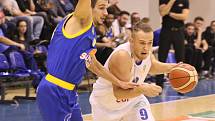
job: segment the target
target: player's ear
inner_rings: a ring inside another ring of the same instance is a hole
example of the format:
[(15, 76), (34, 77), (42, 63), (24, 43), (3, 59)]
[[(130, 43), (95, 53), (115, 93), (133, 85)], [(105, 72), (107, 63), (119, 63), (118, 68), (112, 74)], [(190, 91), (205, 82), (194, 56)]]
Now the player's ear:
[(134, 33), (132, 33), (127, 37), (129, 37), (128, 40), (131, 44), (132, 43), (134, 42)]
[(131, 37), (127, 40), (131, 43), (133, 43), (133, 38)]

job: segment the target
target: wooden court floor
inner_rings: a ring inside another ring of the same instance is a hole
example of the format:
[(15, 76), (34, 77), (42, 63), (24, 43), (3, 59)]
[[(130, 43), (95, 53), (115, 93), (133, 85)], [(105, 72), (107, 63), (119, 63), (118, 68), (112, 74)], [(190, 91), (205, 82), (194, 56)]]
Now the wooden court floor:
[[(187, 99), (183, 99), (174, 101), (165, 102), (153, 104), (151, 106), (153, 114), (156, 120), (156, 121), (160, 121), (169, 119), (174, 118), (180, 116), (185, 116), (189, 114), (198, 113), (208, 111), (215, 111), (215, 94), (211, 95), (195, 97), (192, 97)], [(92, 121), (91, 115), (85, 115), (84, 117), (85, 121)], [(215, 121), (215, 119), (213, 120), (210, 121)], [(172, 121), (174, 120), (170, 120), (168, 121)], [(194, 121), (193, 119), (192, 121)]]
[[(211, 111), (215, 111), (215, 94), (213, 94), (211, 95), (202, 96), (196, 97), (192, 97), (185, 99), (178, 100), (166, 102), (152, 104), (151, 106), (152, 110), (154, 116), (157, 121), (176, 121), (174, 120), (166, 120), (169, 119), (174, 118), (180, 116), (185, 116), (189, 114), (200, 113), (200, 112)], [(14, 90), (8, 90), (8, 94), (6, 97), (6, 99), (12, 99), (13, 96), (17, 95), (17, 93), (21, 95), (24, 95), (24, 89), (18, 89)], [(90, 114), (88, 115), (84, 115), (84, 121), (92, 121), (91, 115)], [(32, 88), (31, 90), (31, 95), (29, 96), (35, 96), (34, 90)], [(215, 121), (215, 119), (213, 120), (209, 120), (211, 121)], [(201, 120), (197, 120), (195, 121), (199, 121)], [(188, 121), (187, 119), (186, 121)], [(192, 121), (194, 121), (193, 119)]]

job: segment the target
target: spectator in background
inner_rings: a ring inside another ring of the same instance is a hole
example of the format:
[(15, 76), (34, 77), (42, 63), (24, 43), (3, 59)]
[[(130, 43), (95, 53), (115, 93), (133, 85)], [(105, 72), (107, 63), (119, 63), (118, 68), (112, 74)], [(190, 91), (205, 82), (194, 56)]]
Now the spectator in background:
[(131, 15), (131, 27), (135, 25), (135, 24), (141, 20), (140, 15), (138, 12), (133, 12)]
[[(173, 44), (173, 45), (175, 52), (175, 57), (177, 62), (180, 62), (184, 60), (184, 22), (187, 18), (189, 14), (189, 1), (187, 0), (159, 0), (159, 10), (160, 14), (162, 17), (162, 26), (160, 34), (159, 44), (158, 57), (159, 61), (164, 62), (166, 61), (171, 45)], [(162, 87), (163, 87), (164, 78), (164, 75), (158, 75), (157, 78), (156, 84)]]
[(11, 47), (9, 46), (14, 46), (18, 47), (22, 50), (25, 50), (25, 46), (22, 44), (17, 43), (5, 36), (5, 33), (3, 33), (7, 30), (3, 30), (8, 28), (2, 28), (7, 25), (5, 25), (6, 23), (4, 22), (6, 22), (4, 13), (2, 9), (0, 7), (0, 52), (3, 53), (9, 49)]
[(199, 16), (195, 18), (194, 21), (195, 31), (195, 35), (198, 42), (199, 40), (200, 44), (200, 48), (203, 54), (204, 65), (202, 69), (202, 76), (207, 77), (205, 78), (211, 77), (210, 71), (210, 67), (212, 63), (212, 59), (211, 61), (212, 57), (213, 51), (210, 45), (210, 48), (208, 44), (208, 43), (205, 39), (202, 34), (203, 32), (204, 19), (201, 17)]
[(200, 74), (203, 59), (202, 55), (203, 55), (202, 47), (201, 47), (199, 42), (200, 42), (202, 41), (197, 39), (199, 38), (196, 38), (195, 33), (195, 27), (193, 23), (187, 23), (185, 26), (185, 62), (192, 65), (196, 68), (197, 72), (199, 72)]
[(3, 8), (0, 3), (0, 26), (3, 32), (6, 37), (11, 38), (11, 36), (16, 28), (15, 22), (9, 21), (6, 19), (5, 12), (3, 9)]
[(44, 21), (44, 25), (51, 26), (50, 24), (51, 24), (49, 20), (48, 15), (45, 13), (47, 12), (39, 11), (36, 12), (35, 4), (34, 4), (33, 0), (16, 0), (18, 4), (21, 11), (25, 13), (29, 14), (33, 16), (39, 16), (43, 17)]
[(56, 26), (63, 18), (66, 14), (61, 7), (54, 2), (55, 1), (49, 0), (34, 0), (36, 11), (45, 11), (49, 17), (49, 18), (51, 22), (54, 26), (55, 28)]
[(108, 14), (106, 17), (104, 22), (104, 26), (106, 30), (106, 35), (105, 36), (110, 39), (113, 38), (114, 38), (113, 27), (112, 25), (115, 19), (115, 18), (114, 14)]
[(40, 35), (43, 27), (44, 21), (42, 17), (38, 16), (31, 16), (31, 14), (22, 12), (19, 7), (16, 1), (14, 0), (2, 0), (1, 2), (3, 6), (13, 17), (14, 21), (18, 21), (20, 19), (24, 19), (26, 20), (27, 18), (27, 22), (31, 25), (29, 26), (30, 32), (28, 33), (32, 33), (31, 35), (31, 39), (33, 40), (40, 39)]
[(212, 66), (213, 64), (212, 72), (214, 72), (215, 68), (214, 70), (215, 58), (215, 20), (211, 21), (210, 27), (209, 25), (203, 33), (203, 38), (205, 38), (205, 39), (211, 48), (212, 48), (213, 52), (213, 62)]
[(75, 7), (74, 6), (70, 1), (71, 0), (57, 0), (60, 4), (66, 14), (68, 14), (72, 12), (73, 12)]
[(96, 31), (97, 35), (97, 40), (96, 47), (98, 48), (97, 50), (96, 57), (100, 63), (104, 65), (107, 59), (112, 52), (114, 50), (112, 49), (116, 47), (115, 39), (116, 41), (117, 37), (114, 37), (113, 32), (112, 24), (114, 20), (114, 15), (112, 14), (108, 14), (106, 18), (105, 17), (104, 25), (100, 25), (99, 27), (96, 27), (97, 33)]
[(215, 20), (213, 20), (212, 22), (211, 20), (210, 27), (209, 25), (205, 31), (204, 31), (203, 35), (206, 40), (207, 41), (209, 45), (213, 45), (214, 48), (215, 46)]
[[(215, 47), (215, 20), (213, 20), (212, 22), (211, 20), (210, 27), (209, 25), (203, 33), (203, 37), (207, 42), (209, 45), (210, 46)], [(214, 53), (215, 55), (215, 52)]]
[(117, 4), (119, 3), (119, 0), (109, 0), (109, 5), (108, 9), (107, 9), (109, 14), (113, 14), (117, 19), (118, 17), (119, 16), (121, 11)]
[(127, 38), (126, 33), (126, 24), (128, 23), (130, 14), (126, 11), (121, 11), (119, 16), (118, 19), (116, 19), (113, 23), (113, 32), (115, 37), (119, 37), (120, 38), (115, 40), (120, 44), (124, 43), (125, 42)]
[(25, 61), (25, 63), (28, 69), (31, 69), (33, 71), (37, 71), (38, 69), (37, 63), (36, 62), (34, 58), (34, 54), (36, 53), (40, 53), (38, 51), (34, 51), (34, 49), (30, 47), (29, 43), (28, 45), (28, 40), (26, 40), (26, 33), (28, 28), (27, 27), (27, 22), (23, 20), (19, 20), (17, 23), (17, 30), (13, 40), (17, 42), (18, 43), (25, 45), (26, 49), (25, 51), (18, 51), (22, 54)]

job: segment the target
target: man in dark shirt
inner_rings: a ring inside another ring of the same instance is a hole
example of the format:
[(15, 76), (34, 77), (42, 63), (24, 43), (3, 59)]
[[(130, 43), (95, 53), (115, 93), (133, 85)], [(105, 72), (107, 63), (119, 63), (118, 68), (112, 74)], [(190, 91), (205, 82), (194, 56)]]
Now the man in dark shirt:
[[(210, 27), (209, 25), (203, 33), (203, 37), (208, 44), (208, 45), (212, 52), (211, 58), (213, 58), (215, 57), (215, 20), (211, 21)], [(212, 65), (214, 66), (215, 62), (215, 59), (213, 59)], [(212, 68), (212, 72), (214, 72), (215, 71), (214, 67)]]
[[(184, 21), (187, 19), (189, 12), (189, 1), (187, 0), (159, 0), (159, 10), (160, 14), (162, 17), (162, 26), (160, 35), (159, 48), (158, 53), (158, 57), (159, 61), (164, 62), (165, 62), (170, 48), (171, 46), (172, 43), (175, 51), (176, 62), (180, 62), (184, 60), (184, 33), (183, 29), (184, 25)], [(156, 84), (162, 87), (163, 87), (163, 75), (158, 75), (157, 78)]]
[(185, 26), (185, 62), (192, 65), (196, 68), (197, 72), (200, 72), (201, 70), (202, 63), (203, 59), (203, 47), (202, 47), (200, 42), (202, 41), (200, 40), (198, 40), (197, 35), (195, 33), (195, 25), (192, 23), (187, 23)]
[(203, 37), (207, 42), (209, 46), (215, 47), (215, 20), (211, 21), (210, 27), (209, 25), (203, 33)]

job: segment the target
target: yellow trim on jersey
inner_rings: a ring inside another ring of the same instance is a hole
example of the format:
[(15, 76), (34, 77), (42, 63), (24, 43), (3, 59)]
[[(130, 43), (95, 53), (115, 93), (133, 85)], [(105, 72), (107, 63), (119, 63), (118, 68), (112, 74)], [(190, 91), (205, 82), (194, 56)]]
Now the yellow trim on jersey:
[(72, 13), (70, 14), (69, 14), (63, 24), (62, 28), (62, 32), (65, 37), (69, 39), (77, 37), (81, 35), (90, 29), (93, 23), (93, 21), (90, 22), (90, 24), (78, 32), (74, 34), (71, 35), (67, 33), (64, 27), (65, 26), (65, 22), (67, 22), (67, 21), (70, 17), (71, 16), (74, 14)]
[(75, 87), (75, 85), (67, 82), (58, 78), (51, 75), (52, 74), (47, 74), (46, 76), (46, 80), (50, 82), (63, 88), (69, 90), (73, 90)]
[(97, 49), (94, 49), (90, 51), (89, 55), (95, 55), (97, 51)]

